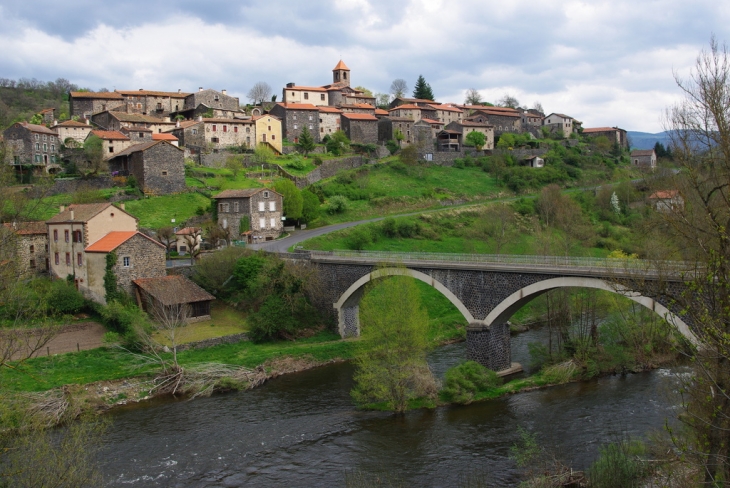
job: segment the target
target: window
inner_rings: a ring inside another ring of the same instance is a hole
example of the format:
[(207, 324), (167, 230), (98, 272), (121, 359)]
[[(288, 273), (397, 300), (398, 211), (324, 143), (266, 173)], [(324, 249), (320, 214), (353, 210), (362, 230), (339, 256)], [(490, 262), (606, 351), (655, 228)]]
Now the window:
[(215, 132), (217, 131), (217, 127), (214, 123), (212, 126), (212, 131)]
[(130, 267), (130, 257), (123, 257), (123, 267)]
[(276, 220), (275, 218), (271, 218), (270, 220), (270, 224), (272, 229), (276, 227)]
[(311, 121), (313, 120), (313, 116), (311, 115), (309, 115), (308, 120)]
[(250, 145), (251, 140), (249, 139), (251, 139), (250, 136), (247, 136), (246, 139), (246, 144), (249, 145)]
[[(265, 134), (262, 135), (262, 140), (263, 142), (267, 142), (267, 135)], [(296, 129), (296, 126), (295, 127)]]
[(234, 210), (234, 213), (238, 213), (239, 211), (239, 202), (234, 202), (233, 206)]
[(181, 253), (183, 253), (187, 251), (187, 247), (185, 246), (179, 246), (178, 252)]
[(293, 98), (295, 95), (295, 93), (293, 92), (291, 94)]
[(292, 117), (292, 118), (295, 122), (297, 120), (297, 116), (295, 113)]
[(162, 110), (162, 105), (161, 103), (157, 103), (157, 110), (160, 111)]
[(250, 127), (246, 127), (246, 133), (249, 134), (250, 132)]
[(260, 218), (259, 224), (259, 228), (262, 230), (265, 229), (266, 223), (266, 219), (264, 218)]
[(271, 139), (274, 140), (275, 140), (275, 135), (271, 135)]
[(31, 259), (29, 263), (31, 269), (34, 269), (36, 267), (35, 260)]
[(325, 94), (321, 94), (320, 96), (322, 101), (326, 100), (325, 99)]
[(55, 151), (55, 144), (51, 144), (51, 151)]
[(268, 191), (264, 191), (263, 194), (264, 198), (269, 198), (269, 193)]
[(276, 202), (274, 201), (270, 201), (269, 204), (269, 210), (273, 212), (274, 211), (276, 211)]
[(30, 245), (29, 247), (29, 251), (30, 253), (34, 253), (35, 252), (35, 248), (34, 245)]
[(223, 132), (227, 132), (227, 125), (224, 125), (223, 128)]
[(197, 135), (197, 129), (191, 129), (191, 134), (193, 135)]
[(294, 124), (294, 128), (295, 130), (299, 127), (298, 126), (297, 124)]
[(82, 266), (83, 264), (83, 256), (81, 252), (77, 253), (77, 264), (78, 266)]
[(219, 141), (219, 138), (215, 137), (213, 137), (212, 139), (211, 137), (211, 142), (216, 143), (220, 142)]
[(214, 96), (214, 101), (219, 101), (219, 96), (217, 95)]
[(54, 255), (54, 259), (55, 265), (59, 265), (60, 263), (59, 253), (57, 252), (55, 252)]
[(113, 153), (114, 152), (114, 148), (111, 146), (109, 146), (108, 151), (109, 149), (109, 153)]
[(57, 242), (58, 240), (58, 230), (55, 230), (54, 228), (53, 234), (53, 238), (54, 242)]
[(39, 140), (39, 135), (37, 134), (35, 134), (35, 139), (36, 141)]
[(35, 147), (36, 150), (40, 150), (40, 143), (36, 142)]
[(310, 123), (308, 128), (311, 130), (313, 129), (313, 125), (311, 124)]
[(270, 133), (271, 129), (271, 126), (268, 126), (268, 130)]
[(64, 238), (65, 242), (69, 242), (69, 230), (64, 230)]
[(47, 136), (45, 135), (43, 135), (43, 140), (46, 141), (47, 140)]
[(307, 100), (309, 99), (309, 95), (306, 91), (304, 94), (304, 99)]
[(258, 204), (258, 208), (260, 212), (264, 212), (265, 210), (265, 202), (259, 202)]
[(167, 170), (163, 170), (161, 173), (162, 176), (166, 176), (168, 175), (168, 171)]
[(234, 128), (234, 133), (238, 133), (238, 128), (236, 125)]
[(225, 213), (229, 213), (230, 211), (230, 204), (228, 203), (223, 203), (223, 212)]
[(47, 243), (45, 245), (45, 252), (48, 253), (49, 249), (49, 247)]
[(82, 242), (82, 232), (79, 230), (75, 230), (73, 233), (73, 242), (78, 242), (78, 243)]
[(36, 163), (40, 163), (41, 161), (41, 156), (38, 154), (37, 153), (34, 157), (34, 159)]
[(71, 256), (69, 252), (66, 252), (65, 255), (65, 260), (66, 266), (71, 266)]
[(140, 138), (144, 138), (144, 133), (140, 132), (138, 134), (139, 139)]

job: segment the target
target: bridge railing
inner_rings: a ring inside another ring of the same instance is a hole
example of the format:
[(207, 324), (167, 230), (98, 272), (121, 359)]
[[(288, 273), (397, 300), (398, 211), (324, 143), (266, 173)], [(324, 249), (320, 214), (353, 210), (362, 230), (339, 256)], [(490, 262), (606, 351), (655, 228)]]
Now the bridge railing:
[(619, 271), (664, 272), (674, 274), (691, 271), (690, 264), (680, 261), (655, 261), (635, 259), (552, 256), (528, 255), (480, 254), (435, 253), (427, 252), (398, 252), (376, 251), (333, 250), (335, 251), (309, 251), (311, 258), (344, 258), (348, 259), (398, 263), (405, 262), (428, 262), (476, 264), (489, 264), (519, 267), (579, 268), (606, 269)]

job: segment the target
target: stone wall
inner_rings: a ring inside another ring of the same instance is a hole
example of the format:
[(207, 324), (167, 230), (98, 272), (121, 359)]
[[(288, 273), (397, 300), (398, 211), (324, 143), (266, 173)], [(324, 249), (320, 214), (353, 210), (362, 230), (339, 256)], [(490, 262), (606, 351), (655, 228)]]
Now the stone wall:
[(130, 173), (135, 175), (144, 193), (159, 195), (184, 192), (186, 188), (183, 150), (168, 143), (163, 142), (154, 145), (143, 151), (139, 151), (130, 155), (129, 161)]
[(194, 342), (183, 344), (177, 347), (177, 352), (193, 349), (199, 349), (211, 347), (224, 344), (232, 344), (244, 341), (248, 341), (250, 337), (245, 333), (225, 336)]
[(341, 125), (342, 129), (348, 137), (353, 143), (367, 144), (370, 143), (374, 144), (378, 142), (378, 120), (365, 120), (349, 119), (343, 115), (341, 118)]
[[(116, 248), (117, 260), (114, 270), (117, 277), (117, 282), (119, 289), (123, 290), (134, 297), (134, 290), (133, 279), (163, 277), (167, 275), (165, 264), (165, 248), (139, 234), (137, 234)], [(129, 259), (129, 265), (125, 266), (125, 257)]]
[(326, 178), (332, 177), (342, 170), (354, 169), (369, 163), (369, 160), (361, 156), (353, 156), (337, 159), (325, 160), (321, 165), (305, 176), (301, 177), (296, 177), (286, 174), (296, 185), (300, 189)]
[(108, 175), (101, 175), (89, 179), (73, 178), (64, 179), (58, 178), (53, 181), (53, 185), (48, 190), (39, 188), (36, 191), (45, 195), (52, 195), (74, 193), (80, 189), (90, 189), (95, 190), (111, 188), (114, 184), (112, 177)]

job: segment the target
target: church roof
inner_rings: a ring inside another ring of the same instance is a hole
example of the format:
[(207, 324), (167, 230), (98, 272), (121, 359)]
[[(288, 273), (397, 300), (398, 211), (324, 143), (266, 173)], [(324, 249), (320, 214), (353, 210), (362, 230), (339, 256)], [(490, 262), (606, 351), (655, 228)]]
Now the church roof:
[(341, 59), (332, 71), (342, 70), (346, 70), (349, 71), (349, 69), (344, 63)]

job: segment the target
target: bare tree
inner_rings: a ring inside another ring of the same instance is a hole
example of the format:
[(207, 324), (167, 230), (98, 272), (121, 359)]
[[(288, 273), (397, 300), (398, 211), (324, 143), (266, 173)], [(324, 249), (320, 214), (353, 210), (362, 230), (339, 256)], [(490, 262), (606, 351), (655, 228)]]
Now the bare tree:
[(537, 101), (536, 100), (533, 104), (532, 109), (543, 114), (545, 113), (542, 105), (541, 102)]
[(464, 103), (467, 105), (477, 105), (481, 104), (483, 100), (481, 95), (475, 88), (471, 88), (467, 90), (465, 99)]
[(513, 95), (509, 94), (505, 94), (497, 103), (498, 106), (511, 108), (515, 109), (519, 107), (519, 101)]
[(265, 102), (271, 99), (272, 93), (272, 88), (265, 82), (259, 81), (249, 90), (247, 94), (247, 98), (255, 105), (261, 105)]
[(170, 251), (172, 244), (176, 241), (177, 237), (172, 227), (167, 226), (157, 229), (157, 240), (165, 246), (166, 250), (166, 256), (169, 260)]
[(186, 243), (188, 246), (188, 250), (191, 260), (191, 264), (195, 264), (195, 260), (202, 250), (201, 246), (202, 242), (202, 232), (200, 228), (196, 228), (184, 236)]
[(390, 90), (390, 94), (395, 98), (403, 98), (408, 90), (407, 82), (403, 79), (396, 79), (391, 83)]
[(383, 109), (387, 109), (389, 105), (390, 99), (390, 95), (386, 93), (377, 93), (373, 96), (375, 96), (376, 102), (376, 106), (379, 108)]

